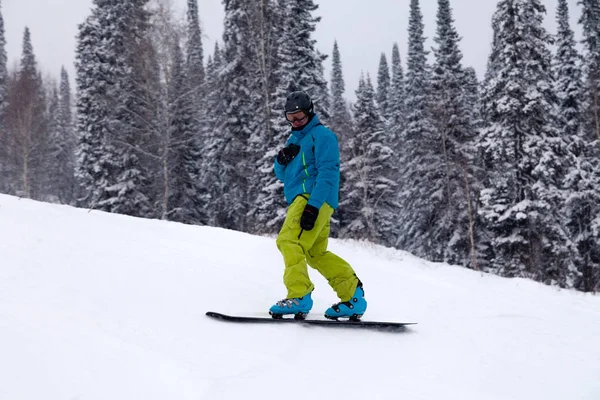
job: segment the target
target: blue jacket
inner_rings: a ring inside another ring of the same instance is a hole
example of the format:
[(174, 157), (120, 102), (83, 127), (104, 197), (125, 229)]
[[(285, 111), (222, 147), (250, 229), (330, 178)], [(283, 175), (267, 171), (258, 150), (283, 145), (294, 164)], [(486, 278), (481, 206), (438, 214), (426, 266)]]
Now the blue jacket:
[(295, 144), (301, 147), (298, 155), (287, 166), (282, 166), (275, 159), (274, 168), (277, 178), (284, 183), (284, 194), (289, 206), (299, 194), (310, 194), (308, 204), (320, 209), (325, 202), (334, 209), (338, 207), (338, 196), (340, 180), (340, 160), (339, 147), (336, 135), (330, 130), (320, 123), (316, 114), (302, 130), (296, 131), (292, 130), (286, 145)]

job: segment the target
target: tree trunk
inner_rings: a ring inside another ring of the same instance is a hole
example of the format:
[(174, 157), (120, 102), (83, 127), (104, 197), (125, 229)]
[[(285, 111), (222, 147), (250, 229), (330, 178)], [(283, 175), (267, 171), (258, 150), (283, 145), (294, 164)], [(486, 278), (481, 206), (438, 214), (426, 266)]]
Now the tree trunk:
[(463, 163), (462, 167), (465, 185), (465, 191), (468, 208), (469, 227), (470, 247), (471, 260), (472, 264), (474, 270), (478, 271), (479, 269), (477, 262), (475, 237), (474, 230), (474, 224), (473, 209), (471, 195), (470, 187), (467, 170), (466, 162), (463, 159)]

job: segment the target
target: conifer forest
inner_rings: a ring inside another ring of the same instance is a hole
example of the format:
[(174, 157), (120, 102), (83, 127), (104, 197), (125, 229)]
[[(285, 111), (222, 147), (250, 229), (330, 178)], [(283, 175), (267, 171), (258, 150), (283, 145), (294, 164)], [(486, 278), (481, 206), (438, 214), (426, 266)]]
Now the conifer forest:
[[(362, 75), (352, 102), (347, 100), (343, 48), (336, 42), (329, 55), (318, 52), (313, 34), (320, 21), (317, 0), (224, 0), (223, 36), (213, 49), (203, 48), (202, 15), (197, 0), (187, 0), (187, 19), (178, 19), (166, 0), (94, 0), (90, 14), (78, 27), (74, 78), (64, 69), (57, 78), (43, 76), (32, 45), (33, 32), (24, 27), (20, 63), (8, 68), (3, 18), (0, 7), (0, 193), (139, 217), (226, 228), (265, 236), (278, 233), (286, 211), (282, 185), (273, 174), (273, 160), (290, 133), (283, 111), (286, 94), (299, 89), (310, 93), (321, 121), (338, 135), (342, 158), (340, 202), (332, 223), (333, 237), (366, 241), (403, 250), (432, 261), (448, 263), (507, 277), (529, 278), (549, 285), (589, 292), (600, 291), (600, 0), (578, 0), (575, 10), (564, 0), (556, 0), (556, 33), (543, 28), (547, 10), (540, 0), (499, 0), (491, 22), (493, 33), (485, 75), (479, 80), (473, 68), (463, 64), (460, 36), (455, 25), (451, 0), (437, 0), (436, 36), (425, 39), (420, 0), (403, 1), (410, 11), (406, 34), (397, 39), (408, 42), (408, 52), (401, 55), (398, 45), (382, 49), (377, 76)], [(583, 39), (576, 40), (569, 16), (576, 12)]]

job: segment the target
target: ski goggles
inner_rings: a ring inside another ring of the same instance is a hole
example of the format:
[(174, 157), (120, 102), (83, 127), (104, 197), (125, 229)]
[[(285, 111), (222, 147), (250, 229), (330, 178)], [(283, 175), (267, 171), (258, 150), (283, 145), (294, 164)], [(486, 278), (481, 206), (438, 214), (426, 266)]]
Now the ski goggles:
[(308, 118), (308, 116), (304, 111), (300, 110), (301, 111), (294, 111), (286, 113), (286, 118), (290, 123), (301, 122), (307, 118)]

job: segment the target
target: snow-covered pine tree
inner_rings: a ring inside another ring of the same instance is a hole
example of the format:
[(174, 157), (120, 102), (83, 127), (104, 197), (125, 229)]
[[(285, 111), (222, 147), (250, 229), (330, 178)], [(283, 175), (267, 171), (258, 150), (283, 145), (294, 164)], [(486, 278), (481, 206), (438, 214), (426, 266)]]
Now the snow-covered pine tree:
[(82, 200), (85, 204), (107, 211), (139, 216), (152, 216), (153, 212), (148, 194), (150, 190), (150, 174), (148, 168), (151, 162), (143, 163), (139, 156), (145, 151), (140, 144), (147, 137), (154, 118), (156, 101), (148, 98), (146, 88), (156, 76), (145, 71), (157, 63), (149, 56), (153, 50), (147, 35), (148, 25), (148, 14), (145, 8), (147, 0), (95, 0), (92, 14), (80, 28), (77, 51), (78, 117), (79, 144), (78, 149), (78, 173), (85, 192)]
[(272, 118), (273, 134), (270, 141), (264, 144), (268, 150), (261, 159), (258, 169), (260, 175), (259, 184), (262, 190), (256, 201), (257, 207), (256, 217), (259, 224), (259, 231), (268, 232), (273, 232), (278, 230), (284, 218), (286, 205), (282, 193), (282, 185), (277, 180), (273, 172), (273, 162), (278, 151), (285, 143), (289, 135), (290, 128), (284, 116), (284, 104), (289, 93), (298, 90), (306, 91), (312, 98), (315, 108), (315, 112), (324, 117), (329, 116), (329, 110), (326, 109), (328, 92), (327, 83), (323, 75), (323, 62), (326, 56), (319, 53), (316, 49), (316, 41), (311, 37), (321, 17), (313, 17), (311, 13), (318, 9), (313, 0), (278, 0), (279, 14), (283, 17), (283, 25), (280, 29), (281, 34), (276, 45), (278, 63), (277, 68), (274, 72), (277, 85), (272, 98)]
[(267, 180), (265, 184), (251, 185), (247, 196), (253, 200), (260, 211), (256, 213), (254, 208), (248, 213), (249, 229), (255, 232), (274, 232), (279, 228), (273, 225), (273, 213), (284, 207), (285, 203), (281, 194), (280, 185), (275, 179), (273, 173), (273, 161), (271, 143), (275, 132), (272, 125), (274, 119), (273, 108), (273, 95), (277, 89), (280, 38), (286, 27), (286, 16), (284, 4), (275, 0), (260, 0), (250, 13), (252, 33), (254, 37), (251, 48), (254, 53), (253, 58), (258, 62), (255, 76), (260, 105), (255, 114), (257, 131), (250, 144), (249, 159), (256, 161), (255, 170), (259, 172), (259, 179)]
[(112, 45), (115, 30), (112, 24), (112, 1), (95, 0), (92, 14), (79, 27), (76, 52), (77, 112), (77, 176), (80, 182), (82, 192), (78, 203), (83, 206), (97, 207), (99, 202), (106, 199), (105, 189), (116, 181), (114, 174), (116, 167), (116, 151), (110, 136), (112, 122), (116, 99), (115, 76), (117, 65)]
[(391, 117), (391, 113), (390, 94), (391, 90), (391, 81), (389, 65), (388, 64), (386, 54), (382, 52), (380, 58), (377, 79), (377, 86), (376, 99), (378, 107), (382, 116), (387, 120)]
[[(559, 0), (557, 11), (558, 30), (556, 47), (557, 51), (555, 60), (556, 90), (559, 101), (559, 128), (567, 140), (569, 147), (569, 168), (564, 181), (566, 226), (577, 248), (579, 255), (577, 266), (579, 273), (573, 285), (577, 289), (588, 292), (600, 290), (600, 218), (600, 194), (597, 189), (600, 185), (600, 149), (594, 133), (593, 112), (584, 113), (592, 108), (588, 99), (595, 97), (589, 96), (593, 81), (594, 60), (598, 60), (596, 41), (599, 26), (591, 24), (589, 19), (593, 10), (592, 6), (598, 2), (584, 2), (583, 18), (586, 56), (583, 63), (587, 74), (587, 88), (583, 83), (584, 76), (580, 66), (580, 57), (577, 51), (573, 32), (569, 23), (569, 10), (566, 0)], [(591, 121), (586, 121), (585, 116), (590, 117)]]
[(390, 115), (388, 119), (388, 123), (390, 127), (393, 138), (392, 148), (397, 152), (399, 148), (399, 137), (404, 128), (405, 108), (405, 84), (404, 71), (401, 60), (398, 43), (394, 43), (392, 51), (392, 70), (389, 101)]
[(446, 246), (443, 255), (444, 261), (454, 264), (467, 265), (477, 269), (475, 254), (475, 223), (473, 190), (471, 186), (474, 180), (469, 156), (476, 133), (471, 123), (465, 71), (462, 65), (462, 53), (459, 47), (460, 38), (455, 27), (449, 0), (438, 0), (437, 23), (434, 52), (435, 58), (431, 83), (432, 111), (435, 126), (439, 136), (439, 146), (443, 167), (441, 182), (429, 183), (445, 189), (434, 199), (437, 217), (430, 228), (432, 239)]
[[(213, 54), (209, 57), (206, 68), (205, 82), (206, 84), (206, 111), (205, 124), (201, 135), (203, 140), (202, 149), (204, 156), (201, 169), (203, 186), (207, 188), (209, 195), (209, 209), (215, 210), (222, 206), (220, 202), (221, 195), (226, 191), (226, 182), (222, 179), (220, 169), (220, 152), (224, 145), (225, 139), (223, 136), (223, 126), (224, 122), (223, 118), (225, 105), (222, 100), (222, 82), (218, 76), (223, 65), (222, 54), (218, 42), (215, 45)], [(212, 210), (209, 214), (209, 219), (208, 224), (212, 226), (218, 226), (219, 222), (217, 213)]]
[(489, 268), (500, 275), (527, 277), (553, 284), (566, 285), (572, 273), (573, 256), (571, 246), (561, 224), (559, 184), (563, 173), (563, 145), (556, 128), (556, 103), (551, 70), (552, 57), (548, 49), (551, 39), (542, 24), (545, 7), (537, 0), (502, 0), (498, 4), (493, 20), (495, 44), (490, 61), (490, 71), (482, 100), (486, 118), (479, 144), (487, 172), (481, 196), (482, 208), (478, 211), (492, 236), (491, 245), (494, 255)]
[[(4, 24), (1, 5), (2, 5), (0, 0), (0, 126), (2, 126), (2, 118), (6, 109), (8, 105), (8, 76), (7, 61), (6, 44)], [(0, 135), (2, 135), (1, 128), (0, 129)], [(0, 166), (1, 169), (1, 163)]]
[(48, 162), (47, 167), (49, 171), (53, 171), (53, 173), (47, 175), (47, 179), (43, 183), (43, 191), (45, 194), (45, 201), (53, 203), (59, 203), (58, 190), (60, 183), (60, 178), (59, 174), (54, 172), (57, 168), (58, 163), (54, 155), (61, 144), (59, 131), (59, 109), (60, 105), (59, 92), (53, 81), (48, 88), (48, 119), (47, 124), (48, 146)]
[[(200, 23), (198, 4), (198, 0), (187, 0), (187, 30), (186, 67), (188, 75), (188, 88), (193, 91), (193, 107), (185, 112), (191, 113), (191, 124), (185, 128), (195, 133), (193, 152), (196, 152), (196, 168), (201, 168), (203, 151), (207, 142), (203, 135), (207, 132), (207, 122), (212, 116), (213, 111), (207, 108), (206, 70), (204, 64), (204, 49), (202, 41), (202, 31)], [(196, 176), (196, 181), (193, 186), (200, 191), (195, 195), (191, 193), (192, 186), (188, 186), (188, 196), (190, 200), (196, 198), (196, 206), (206, 207), (209, 198), (204, 187), (204, 180), (199, 169)], [(194, 216), (189, 222), (194, 223), (201, 222), (207, 225), (208, 221), (206, 214)]]
[(332, 56), (331, 83), (330, 85), (331, 91), (329, 126), (336, 134), (340, 142), (340, 146), (343, 147), (343, 143), (351, 136), (351, 130), (352, 126), (351, 117), (347, 104), (347, 100), (344, 96), (345, 90), (345, 85), (341, 57), (337, 41), (334, 44)]
[(579, 22), (582, 26), (583, 42), (586, 53), (584, 60), (585, 86), (586, 97), (587, 102), (584, 108), (585, 117), (583, 121), (586, 125), (585, 129), (594, 132), (596, 138), (600, 142), (600, 2), (597, 0), (579, 0), (578, 3), (581, 7), (581, 15)]
[[(491, 79), (495, 76), (497, 72), (496, 70), (499, 65), (497, 61), (499, 56), (498, 52), (499, 50), (498, 37), (500, 30), (498, 26), (499, 22), (493, 17), (491, 22), (492, 32), (492, 40), (490, 53), (488, 56), (487, 62), (486, 69), (483, 80), (481, 84), (481, 89), (485, 87), (489, 84)], [(483, 103), (481, 109), (484, 119), (487, 115), (488, 110), (483, 110)]]
[[(143, 174), (144, 183), (140, 190), (149, 200), (149, 216), (159, 218), (164, 214), (165, 190), (164, 173), (162, 160), (165, 155), (165, 131), (170, 122), (168, 112), (167, 76), (171, 74), (172, 50), (174, 41), (179, 43), (179, 38), (184, 28), (183, 21), (176, 21), (173, 11), (169, 11), (169, 2), (149, 2), (144, 0), (136, 8), (137, 15), (130, 46), (131, 50), (129, 59), (131, 95), (129, 115), (132, 127), (131, 146), (128, 146), (139, 159), (140, 170)], [(161, 11), (160, 6), (166, 7)]]
[(568, 282), (568, 286), (572, 286), (586, 292), (600, 292), (600, 195), (598, 191), (600, 184), (600, 155), (597, 149), (598, 143), (588, 141), (584, 134), (582, 138), (575, 138), (570, 145), (569, 159), (571, 164), (564, 181), (565, 193), (565, 207), (564, 212), (566, 219), (565, 224), (577, 248), (579, 256), (576, 265), (578, 273), (574, 275), (573, 282)]
[[(218, 94), (219, 84), (218, 80), (220, 69), (223, 66), (222, 53), (218, 42), (216, 42), (214, 48), (212, 55), (210, 55), (207, 62), (206, 73), (206, 84), (207, 88), (211, 89), (211, 93)], [(211, 68), (208, 68), (209, 64)], [(209, 82), (209, 78), (212, 80)]]
[(340, 203), (347, 224), (341, 227), (340, 236), (358, 239), (364, 239), (377, 243), (390, 246), (394, 243), (397, 235), (396, 217), (398, 206), (396, 193), (397, 189), (397, 184), (393, 179), (395, 175), (394, 155), (388, 144), (389, 139), (386, 134), (385, 127), (385, 122), (376, 104), (375, 93), (369, 76), (365, 79), (362, 75), (356, 93), (357, 99), (354, 106), (355, 135), (349, 140), (349, 146), (351, 153), (351, 158), (347, 161), (346, 178), (343, 184), (344, 197)]
[(163, 218), (175, 221), (193, 224), (206, 224), (208, 219), (207, 214), (207, 194), (202, 185), (200, 167), (202, 159), (198, 132), (195, 131), (195, 101), (194, 90), (190, 87), (193, 83), (189, 81), (181, 49), (176, 45), (169, 91), (169, 100), (171, 121), (170, 132), (170, 140), (168, 154), (168, 206)]
[[(345, 85), (341, 57), (337, 41), (335, 41), (332, 56), (332, 63), (330, 85), (331, 92), (330, 107), (330, 117), (328, 121), (329, 128), (337, 135), (340, 148), (340, 156), (341, 160), (340, 171), (340, 197), (345, 199), (345, 194), (342, 189), (345, 185), (346, 177), (347, 161), (351, 159), (349, 141), (353, 134), (352, 118), (348, 107), (348, 103), (344, 95), (345, 91)], [(347, 220), (343, 208), (338, 208), (336, 211), (332, 220), (331, 231), (332, 238), (339, 236), (340, 227), (347, 225)]]
[(63, 145), (61, 148), (59, 159), (61, 160), (60, 173), (61, 177), (61, 184), (59, 188), (59, 197), (60, 201), (66, 204), (72, 204), (75, 199), (76, 188), (75, 171), (75, 154), (76, 140), (73, 123), (72, 100), (71, 86), (68, 71), (62, 66), (59, 90), (59, 130), (61, 134)]
[(405, 107), (406, 111), (405, 126), (400, 138), (401, 152), (396, 155), (399, 168), (399, 200), (402, 208), (399, 217), (399, 229), (400, 233), (396, 242), (397, 247), (410, 251), (419, 256), (434, 260), (442, 260), (445, 244), (437, 242), (432, 234), (431, 227), (437, 219), (437, 210), (436, 205), (443, 197), (444, 187), (440, 186), (444, 173), (443, 161), (439, 155), (439, 139), (432, 120), (429, 101), (430, 83), (430, 67), (427, 62), (427, 53), (424, 46), (425, 41), (423, 19), (418, 0), (410, 0), (409, 37), (405, 93), (406, 97)]
[(45, 181), (49, 172), (47, 166), (48, 157), (47, 114), (46, 98), (41, 75), (38, 69), (35, 55), (32, 46), (30, 30), (26, 27), (23, 38), (22, 54), (15, 81), (10, 85), (9, 94), (9, 103), (6, 113), (6, 126), (8, 130), (8, 146), (9, 156), (7, 167), (10, 171), (9, 181), (14, 188), (11, 193), (29, 198), (40, 199), (44, 198)]
[[(262, 156), (264, 149), (264, 142), (268, 142), (272, 134), (272, 128), (271, 124), (272, 116), (272, 101), (271, 96), (275, 89), (276, 85), (275, 69), (278, 63), (278, 52), (277, 48), (278, 44), (278, 33), (283, 27), (283, 21), (285, 20), (276, 0), (258, 0), (258, 6), (253, 8), (250, 14), (252, 23), (251, 29), (255, 38), (252, 42), (252, 47), (257, 61), (260, 92), (262, 98), (260, 112), (257, 112), (257, 118), (261, 119), (260, 123), (263, 130), (262, 138), (254, 143), (255, 151)], [(253, 196), (258, 195), (253, 192)]]
[(470, 214), (474, 216), (472, 223), (474, 224), (472, 232), (476, 234), (473, 239), (477, 257), (477, 269), (485, 268), (490, 257), (487, 257), (489, 250), (489, 242), (485, 240), (488, 236), (480, 219), (478, 211), (479, 203), (477, 200), (482, 187), (482, 183), (484, 179), (485, 173), (478, 158), (478, 137), (483, 125), (483, 121), (481, 113), (480, 90), (480, 84), (474, 67), (466, 67), (464, 70), (462, 85), (466, 108), (467, 118), (475, 136), (472, 141), (464, 144), (464, 153), (467, 157), (469, 164), (471, 180), (465, 182), (465, 187), (474, 201), (469, 205), (471, 208)]
[[(170, 219), (179, 211), (178, 217), (186, 216), (186, 209), (176, 209), (171, 203), (173, 184), (171, 180), (174, 172), (171, 160), (181, 145), (176, 143), (173, 137), (174, 114), (179, 108), (171, 102), (178, 99), (172, 94), (175, 63), (176, 58), (178, 68), (188, 68), (183, 59), (181, 38), (185, 36), (186, 26), (184, 21), (178, 22), (170, 3), (161, 0), (153, 3), (148, 9), (150, 14), (148, 35), (136, 46), (139, 62), (135, 64), (138, 76), (136, 88), (139, 98), (143, 99), (136, 122), (140, 122), (139, 129), (143, 134), (138, 137), (135, 144), (143, 164), (148, 173), (153, 179), (149, 186), (148, 195), (155, 206), (154, 214), (157, 218)], [(178, 221), (188, 223), (198, 223), (194, 220), (186, 221), (178, 219)], [(187, 93), (191, 101), (195, 100), (193, 93)]]
[(476, 72), (473, 67), (464, 67), (463, 81), (462, 85), (466, 104), (467, 111), (470, 115), (468, 119), (473, 127), (480, 128), (482, 123), (480, 109), (480, 102), (479, 98), (480, 86)]
[[(219, 76), (220, 71), (223, 66), (223, 61), (222, 52), (217, 41), (215, 44), (213, 54), (209, 57), (206, 69), (205, 81), (206, 91), (206, 105), (207, 111), (205, 123), (205, 128), (203, 131), (202, 136), (207, 144), (205, 147), (209, 148), (213, 146), (208, 143), (214, 140), (220, 140), (223, 121), (222, 115), (224, 106), (221, 100), (221, 91), (222, 87), (220, 83)], [(211, 159), (215, 159), (215, 155), (209, 156), (203, 161), (208, 164)]]
[(270, 124), (271, 130), (270, 135), (274, 134), (275, 128), (273, 128), (272, 123), (276, 118), (273, 114), (274, 112), (272, 108), (275, 103), (274, 95), (279, 84), (279, 69), (281, 52), (280, 47), (283, 43), (282, 39), (285, 35), (287, 27), (288, 3), (289, 0), (270, 0), (269, 5), (270, 11), (268, 15), (270, 28), (268, 32), (269, 38), (268, 43), (270, 48), (269, 57), (269, 91), (270, 97), (269, 106), (271, 119)]
[[(467, 114), (467, 119), (471, 127), (474, 131), (475, 136), (479, 136), (479, 132), (483, 124), (481, 110), (480, 91), (481, 87), (474, 67), (466, 67), (462, 76), (462, 81), (461, 85), (463, 89), (463, 93), (465, 104), (465, 110)], [(476, 185), (483, 181), (484, 172), (480, 165), (477, 155), (477, 148), (478, 142), (476, 139), (466, 144), (466, 154), (470, 156), (471, 166), (475, 173), (473, 184)], [(480, 188), (474, 188), (476, 194)]]
[(133, 148), (140, 159), (141, 168), (148, 180), (143, 189), (144, 194), (149, 198), (151, 207), (149, 216), (157, 218), (163, 214), (163, 208), (161, 204), (164, 200), (164, 181), (158, 177), (163, 176), (162, 163), (156, 161), (161, 159), (164, 154), (162, 145), (165, 144), (164, 137), (168, 109), (166, 88), (167, 82), (160, 78), (171, 72), (171, 68), (162, 71), (161, 64), (165, 58), (171, 62), (171, 56), (162, 45), (158, 45), (153, 39), (155, 18), (150, 21), (150, 30), (139, 45), (139, 52), (133, 68), (134, 84), (135, 89), (133, 92), (137, 98), (136, 105), (133, 112), (134, 144)]
[(219, 178), (226, 189), (213, 198), (213, 210), (216, 214), (217, 225), (226, 228), (244, 231), (248, 230), (248, 212), (253, 210), (254, 199), (249, 196), (251, 182), (259, 182), (259, 176), (251, 177), (251, 174), (256, 174), (256, 161), (252, 159), (252, 143), (260, 134), (260, 121), (256, 115), (256, 110), (261, 109), (260, 89), (256, 77), (257, 63), (251, 46), (254, 39), (249, 12), (251, 8), (250, 0), (225, 0), (225, 21), (223, 37), (224, 46), (223, 55), (223, 66), (220, 72), (221, 100), (225, 108), (223, 112), (222, 145), (216, 153), (218, 157)]
[(139, 151), (136, 147), (146, 133), (145, 101), (142, 97), (143, 86), (145, 82), (141, 82), (147, 54), (147, 46), (148, 14), (144, 7), (149, 0), (133, 0), (115, 1), (105, 16), (111, 18), (104, 23), (113, 28), (112, 39), (107, 50), (113, 54), (114, 60), (112, 77), (114, 85), (114, 112), (111, 117), (110, 138), (113, 142), (116, 150), (114, 171), (111, 184), (105, 188), (105, 197), (98, 202), (98, 207), (111, 212), (142, 217), (153, 217), (153, 209), (148, 195), (151, 178), (147, 170), (140, 160)]
[(49, 130), (50, 137), (49, 160), (49, 170), (53, 171), (49, 178), (49, 192), (54, 200), (64, 204), (70, 204), (74, 198), (75, 183), (74, 176), (74, 162), (75, 140), (72, 123), (71, 98), (69, 78), (66, 70), (63, 66), (61, 70), (61, 77), (59, 89), (55, 90), (51, 99), (49, 117), (51, 126)]
[[(340, 206), (337, 212), (341, 212), (339, 237), (346, 238), (355, 238), (362, 239), (361, 234), (367, 231), (367, 225), (361, 212), (361, 205), (363, 202), (363, 187), (360, 187), (361, 179), (355, 160), (356, 155), (361, 152), (360, 143), (354, 132), (355, 126), (352, 126), (352, 135), (346, 136), (344, 141), (340, 143), (341, 162), (340, 169), (341, 174), (340, 185)], [(356, 96), (360, 95), (363, 99), (366, 89), (365, 75), (361, 73), (358, 87), (355, 92)], [(362, 102), (353, 104), (352, 108), (357, 112), (357, 105), (361, 110), (365, 107)], [(378, 114), (377, 119), (378, 129), (383, 125)], [(377, 237), (376, 233), (371, 232), (372, 236)], [(355, 125), (354, 120), (348, 120)], [(336, 87), (332, 82), (332, 88)]]
[(576, 44), (573, 31), (571, 28), (569, 20), (569, 8), (566, 0), (558, 0), (558, 3), (556, 15), (558, 27), (558, 31), (556, 37), (556, 55), (554, 61), (555, 90), (558, 99), (559, 113), (557, 122), (557, 126), (563, 137), (569, 142), (573, 138), (579, 137), (581, 133), (582, 123), (582, 97), (584, 93), (583, 86), (583, 79), (581, 67), (581, 58), (576, 48)]
[(287, 38), (289, 27), (289, 16), (291, 12), (290, 0), (278, 0), (272, 3), (272, 10), (273, 19), (271, 25), (272, 43), (272, 52), (270, 56), (271, 64), (271, 80), (269, 104), (270, 120), (268, 124), (271, 130), (267, 135), (263, 144), (264, 148), (256, 168), (259, 174), (259, 191), (256, 197), (256, 212), (253, 217), (254, 231), (262, 233), (274, 233), (278, 231), (285, 216), (286, 203), (283, 194), (283, 186), (273, 174), (273, 163), (278, 150), (285, 145), (286, 136), (289, 131), (289, 126), (285, 120), (283, 113), (283, 107), (288, 91), (281, 88), (284, 77), (281, 64), (287, 59), (285, 38)]
[(6, 45), (4, 23), (2, 12), (2, 5), (0, 0), (0, 192), (5, 193), (8, 191), (8, 165), (7, 167), (8, 150), (7, 146), (8, 142), (8, 132), (6, 128), (6, 122), (4, 119), (5, 113), (8, 106), (8, 77)]
[(187, 0), (187, 61), (188, 79), (190, 83), (190, 89), (194, 90), (196, 107), (200, 109), (203, 96), (203, 87), (205, 79), (204, 58), (204, 54), (202, 40), (202, 33), (200, 24), (198, 4), (198, 0)]
[(315, 106), (315, 112), (329, 114), (329, 110), (325, 110), (320, 103), (319, 95), (327, 94), (327, 83), (324, 77), (322, 63), (327, 57), (316, 50), (316, 41), (311, 37), (316, 28), (316, 24), (320, 21), (321, 17), (313, 17), (311, 13), (318, 9), (313, 0), (280, 0), (279, 2), (284, 18), (284, 27), (282, 36), (278, 38), (278, 55), (279, 63), (276, 75), (278, 84), (273, 99), (273, 126), (277, 133), (288, 134), (289, 126), (283, 117), (283, 110), (286, 97), (291, 91), (302, 90), (308, 93), (311, 97)]
[(317, 58), (322, 60), (322, 62), (316, 64), (317, 72), (317, 76), (322, 77), (323, 79), (323, 83), (315, 87), (315, 91), (313, 95), (318, 101), (315, 106), (315, 112), (318, 113), (321, 123), (328, 125), (331, 114), (330, 92), (329, 90), (328, 83), (325, 79), (325, 70), (324, 61), (328, 56), (322, 53), (318, 50), (316, 50)]

